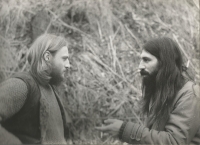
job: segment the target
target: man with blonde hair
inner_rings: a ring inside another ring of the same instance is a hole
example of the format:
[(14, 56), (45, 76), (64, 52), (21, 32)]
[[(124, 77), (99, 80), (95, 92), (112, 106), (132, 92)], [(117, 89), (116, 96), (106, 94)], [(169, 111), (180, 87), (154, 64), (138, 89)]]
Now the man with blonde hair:
[(72, 122), (71, 121), (67, 113), (57, 92), (56, 91), (55, 86), (59, 85), (64, 80), (67, 69), (70, 68), (69, 58), (68, 47), (67, 41), (62, 37), (51, 34), (43, 34), (37, 38), (30, 48), (28, 56), (28, 61), (30, 65), (30, 71), (26, 73), (24, 72), (15, 74), (14, 76), (6, 80), (0, 84), (0, 144), (23, 144), (21, 143), (30, 144), (66, 144), (66, 139), (69, 134), (68, 123)]

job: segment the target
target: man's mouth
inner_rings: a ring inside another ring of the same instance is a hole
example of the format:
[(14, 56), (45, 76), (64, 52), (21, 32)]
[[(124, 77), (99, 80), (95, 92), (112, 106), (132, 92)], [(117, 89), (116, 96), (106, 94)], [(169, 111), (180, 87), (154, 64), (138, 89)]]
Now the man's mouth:
[(141, 76), (143, 76), (144, 77), (149, 75), (149, 73), (147, 71), (143, 70), (140, 71)]
[(63, 74), (68, 74), (69, 73), (69, 69), (65, 69), (63, 72), (65, 73)]

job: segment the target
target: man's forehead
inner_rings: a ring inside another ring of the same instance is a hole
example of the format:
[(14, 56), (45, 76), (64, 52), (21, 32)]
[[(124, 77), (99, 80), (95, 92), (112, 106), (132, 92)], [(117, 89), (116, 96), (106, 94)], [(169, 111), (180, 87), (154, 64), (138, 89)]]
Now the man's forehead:
[(59, 50), (58, 51), (62, 54), (68, 54), (68, 48), (69, 47), (65, 46), (63, 47)]
[(144, 50), (143, 50), (140, 55), (141, 58), (147, 57), (150, 58), (155, 57), (155, 56)]
[(67, 46), (64, 46), (57, 51), (56, 52), (54, 55), (56, 57), (69, 57), (68, 48)]

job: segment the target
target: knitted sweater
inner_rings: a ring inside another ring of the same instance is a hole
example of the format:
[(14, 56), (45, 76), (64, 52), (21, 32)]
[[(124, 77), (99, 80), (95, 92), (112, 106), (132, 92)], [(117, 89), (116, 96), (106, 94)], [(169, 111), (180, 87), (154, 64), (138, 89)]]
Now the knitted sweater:
[[(20, 110), (23, 106), (24, 105), (27, 98), (28, 93), (28, 89), (25, 82), (20, 79), (16, 78), (11, 78), (7, 80), (0, 84), (0, 123), (4, 122), (15, 114), (20, 111)], [(45, 130), (45, 138), (43, 139), (43, 143), (58, 144), (63, 143), (67, 143), (65, 142), (64, 133), (64, 129), (61, 110), (60, 111), (59, 105), (55, 96), (54, 92), (51, 87), (45, 88), (40, 86), (41, 94), (46, 100), (48, 104), (48, 113), (50, 114), (48, 117), (48, 121), (46, 122), (46, 126), (47, 130)], [(15, 134), (9, 132), (4, 128), (0, 126), (0, 143), (9, 144), (21, 144), (22, 142), (15, 135)]]
[(17, 78), (11, 78), (1, 84), (0, 85), (0, 117), (0, 121), (3, 121), (10, 117), (14, 114), (18, 112), (21, 108), (25, 102), (26, 98), (27, 98), (27, 94), (28, 90), (26, 84), (21, 80)]
[[(22, 107), (25, 102), (27, 95), (28, 90), (26, 84), (21, 80), (16, 78), (12, 78), (10, 79), (9, 79), (0, 84), (0, 123), (6, 120), (19, 111)], [(15, 144), (20, 144), (21, 142), (21, 141), (2, 127), (0, 125), (0, 143), (8, 144), (13, 143), (11, 139), (15, 138)]]

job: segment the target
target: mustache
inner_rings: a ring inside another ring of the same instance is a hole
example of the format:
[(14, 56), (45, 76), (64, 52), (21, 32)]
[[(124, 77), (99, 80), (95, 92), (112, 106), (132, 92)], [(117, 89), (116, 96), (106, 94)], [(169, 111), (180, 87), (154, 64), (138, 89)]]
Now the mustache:
[(143, 69), (140, 71), (141, 76), (142, 75), (150, 75), (149, 72), (148, 72)]

